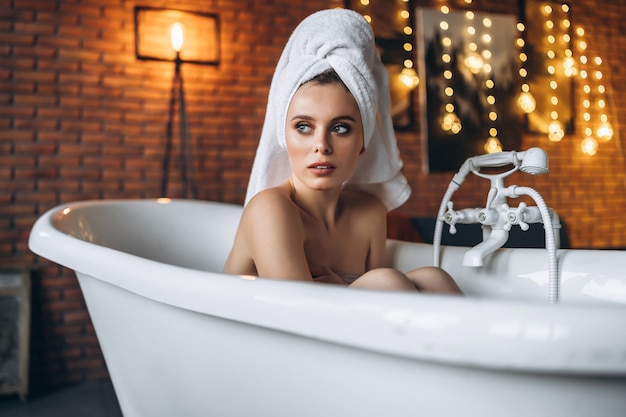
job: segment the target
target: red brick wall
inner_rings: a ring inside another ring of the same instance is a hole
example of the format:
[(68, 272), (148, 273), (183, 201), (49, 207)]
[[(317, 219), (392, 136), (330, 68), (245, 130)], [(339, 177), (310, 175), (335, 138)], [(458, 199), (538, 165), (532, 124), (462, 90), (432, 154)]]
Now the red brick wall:
[[(342, 5), (342, 0), (276, 1), (268, 2), (250, 0), (166, 1), (87, 0), (83, 1), (0, 0), (0, 267), (37, 265), (33, 287), (33, 320), (31, 362), (31, 385), (34, 391), (84, 380), (108, 377), (76, 280), (70, 272), (33, 256), (27, 248), (28, 233), (35, 219), (51, 206), (74, 200), (122, 198), (151, 198), (159, 196), (167, 111), (174, 66), (170, 63), (137, 61), (134, 54), (133, 11), (135, 5), (176, 8), (219, 14), (221, 32), (221, 61), (219, 67), (183, 65), (190, 135), (194, 148), (196, 179), (201, 199), (241, 203), (264, 115), (266, 99), (273, 68), (291, 30), (305, 16), (318, 9)], [(576, 147), (581, 138), (578, 132), (555, 145), (538, 136), (524, 136), (522, 148), (541, 145), (550, 153), (551, 173), (543, 177), (517, 176), (510, 182), (535, 187), (567, 223), (574, 247), (625, 247), (626, 172), (620, 140), (602, 144), (595, 158), (583, 157)], [(626, 29), (621, 18), (626, 12), (626, 5), (595, 0), (579, 0), (572, 8), (573, 21), (587, 28), (590, 48), (603, 56), (610, 68), (615, 114), (620, 116), (626, 109), (626, 74), (619, 66), (626, 47)], [(433, 217), (452, 174), (425, 174), (422, 169), (423, 149), (418, 127), (398, 134), (408, 177), (414, 189), (413, 198), (400, 210), (413, 215)], [(483, 180), (470, 178), (455, 197), (457, 207), (484, 205), (487, 183)], [(517, 1), (478, 1), (482, 10), (517, 13)], [(171, 197), (181, 195), (176, 165), (172, 166)], [(612, 121), (617, 132), (620, 120)], [(437, 3), (416, 1), (421, 5)], [(418, 104), (414, 113), (419, 120)]]

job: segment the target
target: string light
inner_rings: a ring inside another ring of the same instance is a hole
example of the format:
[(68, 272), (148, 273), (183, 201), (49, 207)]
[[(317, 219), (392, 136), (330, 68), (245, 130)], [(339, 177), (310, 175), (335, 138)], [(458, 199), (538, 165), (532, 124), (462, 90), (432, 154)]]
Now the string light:
[[(546, 89), (549, 93), (547, 104), (549, 108), (548, 139), (557, 143), (564, 138), (565, 133), (559, 112), (560, 77), (577, 78), (582, 85), (581, 110), (584, 137), (579, 146), (583, 153), (591, 156), (597, 154), (599, 142), (611, 141), (614, 132), (608, 116), (605, 83), (601, 57), (587, 58), (587, 44), (582, 27), (573, 32), (577, 37), (575, 43), (579, 57), (577, 61), (570, 46), (572, 39), (570, 34), (571, 22), (568, 17), (570, 6), (564, 3), (559, 6), (547, 4), (540, 6), (544, 16), (546, 71), (548, 78)], [(466, 22), (465, 35), (465, 55), (462, 62), (473, 75), (484, 74), (484, 84), (488, 111), (489, 135), (484, 144), (485, 152), (498, 152), (503, 149), (497, 135), (496, 122), (498, 118), (497, 103), (493, 94), (494, 82), (490, 62), (493, 55), (490, 48), (491, 36), (488, 29), (492, 23), (487, 19), (482, 21), (483, 33), (479, 33), (476, 15), (468, 9), (465, 13)], [(444, 81), (441, 123), (442, 130), (457, 135), (462, 129), (462, 124), (456, 113), (455, 104), (453, 48), (448, 16), (450, 9), (446, 4), (439, 8), (444, 17), (440, 20), (442, 76)], [(537, 110), (537, 102), (532, 93), (528, 78), (526, 46), (526, 28), (520, 21), (517, 25), (518, 35), (516, 42), (519, 60), (519, 75), (522, 81), (517, 103), (523, 112), (528, 114)], [(408, 39), (402, 46), (409, 57), (404, 60), (399, 79), (409, 89), (415, 88), (419, 82), (412, 58), (413, 44)], [(409, 0), (402, 0), (408, 6), (399, 12), (399, 18), (405, 22), (402, 31), (408, 37), (414, 33), (410, 21)], [(369, 6), (371, 0), (359, 0), (363, 6)], [(373, 17), (364, 13), (365, 18), (371, 23)], [(472, 5), (472, 0), (463, 0), (466, 5)]]
[(518, 35), (516, 42), (519, 51), (518, 56), (520, 64), (519, 73), (522, 80), (521, 91), (517, 101), (518, 105), (523, 112), (527, 114), (532, 113), (536, 108), (536, 101), (530, 91), (530, 86), (526, 81), (528, 74), (525, 65), (528, 58), (525, 52), (525, 27), (523, 23), (519, 22), (517, 25)]
[[(407, 88), (412, 90), (419, 85), (419, 78), (417, 73), (414, 68), (414, 61), (410, 58), (408, 58), (403, 61), (403, 68), (400, 73), (400, 80)], [(409, 0), (403, 0), (406, 8), (400, 11), (400, 18), (404, 20), (403, 33), (409, 37), (413, 34), (410, 18), (410, 12), (408, 6)], [(409, 40), (403, 43), (403, 49), (410, 56), (413, 49), (413, 45)]]
[[(414, 67), (415, 67), (412, 57), (413, 47), (411, 40), (413, 29), (411, 23), (411, 16), (409, 8), (409, 0), (402, 0), (405, 6), (398, 13), (398, 18), (402, 25), (402, 32), (407, 37), (402, 46), (408, 57), (409, 58), (404, 59), (402, 69), (397, 75), (400, 82), (409, 90), (415, 89), (419, 84), (419, 77)], [(375, 23), (371, 15), (367, 13), (362, 13), (365, 19), (371, 24)], [(370, 0), (360, 0), (360, 4), (364, 10), (370, 5)]]
[(464, 63), (469, 70), (474, 74), (477, 74), (482, 71), (484, 63), (483, 59), (478, 52), (478, 45), (476, 41), (476, 29), (474, 21), (475, 15), (472, 11), (465, 11), (465, 19), (467, 20), (466, 33), (466, 39), (469, 41), (465, 43), (466, 49)]
[(562, 20), (562, 26), (564, 30), (562, 36), (562, 41), (565, 46), (564, 51), (563, 68), (563, 72), (566, 77), (573, 77), (577, 74), (576, 63), (570, 45), (571, 38), (569, 32), (571, 24), (570, 20), (566, 17), (569, 12), (569, 5), (565, 4), (561, 4), (561, 9), (562, 13), (566, 16)]
[(488, 133), (488, 137), (484, 145), (484, 150), (488, 153), (502, 152), (502, 145), (497, 136), (498, 132), (496, 127), (496, 123), (498, 116), (496, 98), (493, 92), (495, 85), (492, 68), (490, 61), (492, 56), (491, 45), (492, 39), (488, 30), (492, 25), (492, 20), (486, 17), (482, 19), (483, 34), (480, 37), (483, 47), (480, 55), (483, 60), (483, 64), (482, 69), (485, 75), (485, 86), (487, 93), (486, 101), (489, 109), (487, 115), (490, 127)]
[[(589, 46), (585, 40), (585, 32), (582, 27), (578, 27), (575, 32), (577, 37), (576, 43), (579, 54), (579, 62), (580, 68), (579, 75), (582, 81), (582, 103), (583, 110), (582, 114), (585, 136), (580, 145), (581, 152), (586, 155), (591, 156), (596, 155), (599, 145), (598, 140), (603, 142), (610, 141), (613, 136), (613, 129), (608, 118), (606, 106), (606, 88), (603, 79), (604, 77), (601, 68), (603, 62), (599, 55), (589, 60), (587, 48)], [(595, 125), (598, 126), (594, 136), (591, 126)]]
[[(372, 24), (372, 17), (368, 14), (363, 14), (364, 17), (368, 23)], [(364, 6), (369, 6), (370, 1), (368, 0), (360, 0), (361, 5)]]
[[(445, 86), (443, 91), (444, 95), (443, 101), (444, 105), (442, 110), (441, 127), (443, 131), (453, 134), (458, 134), (462, 129), (462, 124), (455, 111), (454, 100), (454, 90), (452, 86), (453, 75), (452, 66), (452, 58), (451, 54), (452, 48), (452, 41), (448, 33), (449, 27), (449, 22), (443, 17), (440, 23), (440, 28), (442, 32), (441, 45), (442, 49), (441, 58), (444, 69), (442, 75), (445, 81)], [(445, 5), (440, 9), (443, 14), (447, 16), (451, 10)]]
[[(600, 82), (603, 78), (601, 70), (597, 69), (594, 74), (598, 84), (597, 88), (598, 98), (596, 102), (600, 115), (599, 114), (600, 123), (596, 133), (597, 138), (603, 141), (610, 141), (613, 136), (613, 130), (608, 118), (606, 111), (606, 105), (605, 94), (606, 90), (603, 84)], [(595, 57), (594, 62), (599, 69), (603, 60), (599, 57)]]
[(556, 65), (556, 38), (554, 34), (553, 8), (549, 5), (544, 5), (544, 12), (547, 16), (545, 23), (547, 30), (546, 40), (549, 46), (546, 51), (547, 61), (546, 70), (550, 76), (549, 86), (551, 93), (549, 101), (552, 108), (550, 112), (550, 120), (548, 128), (548, 137), (550, 141), (557, 142), (561, 141), (564, 136), (564, 130), (559, 118), (559, 114), (557, 106), (559, 102), (557, 91), (558, 87), (557, 78)]

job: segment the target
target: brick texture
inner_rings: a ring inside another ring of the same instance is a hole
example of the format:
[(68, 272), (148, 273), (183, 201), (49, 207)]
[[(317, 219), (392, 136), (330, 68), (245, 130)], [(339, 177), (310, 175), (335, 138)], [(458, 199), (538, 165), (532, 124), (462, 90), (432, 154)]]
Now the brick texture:
[[(161, 166), (166, 134), (165, 124), (174, 67), (171, 63), (136, 60), (134, 52), (133, 0), (0, 0), (0, 267), (34, 267), (31, 366), (31, 391), (37, 392), (80, 381), (108, 378), (106, 370), (77, 282), (71, 272), (34, 256), (26, 245), (31, 225), (41, 213), (58, 204), (75, 200), (160, 197)], [(219, 14), (221, 60), (218, 66), (182, 65), (199, 199), (242, 203), (261, 126), (273, 68), (292, 29), (303, 18), (315, 10), (343, 5), (343, 0), (276, 0), (269, 2), (251, 0), (145, 1), (142, 6), (165, 7)], [(626, 173), (624, 147), (617, 135), (611, 142), (601, 144), (597, 156), (585, 157), (579, 150), (582, 129), (577, 125), (576, 132), (559, 143), (550, 143), (544, 136), (524, 135), (522, 147), (543, 146), (550, 155), (551, 173), (546, 176), (515, 175), (509, 182), (536, 188), (567, 223), (572, 247), (626, 247), (626, 218), (620, 214), (626, 210)], [(621, 58), (626, 48), (626, 3), (597, 0), (578, 0), (572, 6), (572, 22), (587, 29), (590, 52), (603, 56), (610, 79), (609, 91), (615, 132), (621, 131), (618, 116), (626, 107), (626, 74), (621, 68)], [(424, 148), (419, 126), (420, 108), (415, 91), (414, 128), (397, 133), (407, 175), (414, 191), (410, 201), (398, 212), (418, 216), (434, 216), (452, 173), (428, 174), (423, 169)], [(480, 178), (469, 178), (455, 197), (456, 207), (484, 206), (488, 184)], [(517, 14), (518, 1), (483, 0), (477, 5), (481, 10)], [(182, 195), (176, 152), (172, 160), (169, 197)], [(414, 1), (415, 6), (432, 6), (442, 1)]]

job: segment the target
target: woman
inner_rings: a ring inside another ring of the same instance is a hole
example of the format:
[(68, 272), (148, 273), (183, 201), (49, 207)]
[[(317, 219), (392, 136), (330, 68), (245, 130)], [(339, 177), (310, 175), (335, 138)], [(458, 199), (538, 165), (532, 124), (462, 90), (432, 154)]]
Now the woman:
[(339, 9), (317, 12), (304, 20), (294, 31), (278, 64), (271, 87), (265, 124), (251, 177), (246, 204), (232, 250), (224, 268), (225, 273), (283, 279), (331, 283), (363, 288), (461, 293), (449, 275), (439, 268), (425, 267), (404, 274), (385, 265), (386, 233), (386, 212), (407, 200), (410, 190), (400, 171), (402, 164), (399, 158), (391, 121), (386, 73), (375, 50), (371, 27), (357, 12)]

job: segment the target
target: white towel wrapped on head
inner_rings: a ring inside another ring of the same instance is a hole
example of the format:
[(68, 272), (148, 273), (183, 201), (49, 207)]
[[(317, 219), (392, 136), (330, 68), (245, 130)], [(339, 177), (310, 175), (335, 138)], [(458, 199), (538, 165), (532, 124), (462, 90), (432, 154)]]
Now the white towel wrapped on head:
[(345, 9), (331, 9), (317, 12), (304, 19), (293, 32), (278, 62), (271, 84), (263, 129), (251, 174), (246, 197), (246, 203), (258, 192), (285, 182), (291, 175), (285, 140), (286, 115), (290, 101), (300, 85), (331, 68), (337, 73), (354, 97), (360, 109), (363, 124), (365, 151), (360, 157), (355, 172), (347, 182), (377, 196), (389, 211), (405, 203), (410, 194), (410, 188), (401, 171), (402, 166), (391, 118), (388, 75), (375, 48), (373, 32), (369, 24), (359, 13)]

